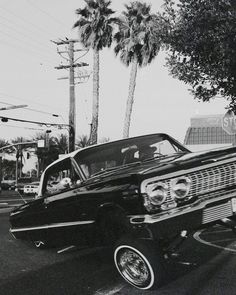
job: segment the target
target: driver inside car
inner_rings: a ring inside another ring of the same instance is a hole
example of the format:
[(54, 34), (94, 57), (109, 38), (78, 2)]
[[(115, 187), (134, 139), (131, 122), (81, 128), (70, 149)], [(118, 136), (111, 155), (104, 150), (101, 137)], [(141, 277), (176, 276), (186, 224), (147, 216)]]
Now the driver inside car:
[(156, 153), (157, 148), (155, 147), (147, 146), (143, 146), (139, 148), (139, 160), (144, 161), (142, 160), (150, 159), (154, 158)]

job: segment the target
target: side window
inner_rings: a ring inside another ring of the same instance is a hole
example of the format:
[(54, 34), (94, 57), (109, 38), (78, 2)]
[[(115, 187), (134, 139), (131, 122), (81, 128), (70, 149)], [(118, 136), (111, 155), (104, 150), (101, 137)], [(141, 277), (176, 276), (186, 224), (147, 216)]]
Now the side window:
[(80, 184), (81, 180), (79, 176), (76, 172), (71, 162), (70, 158), (67, 158), (57, 163), (48, 169), (45, 175), (43, 188), (44, 194), (49, 195), (53, 195), (67, 190), (76, 187)]
[(176, 152), (176, 148), (167, 140), (162, 140), (164, 141), (161, 141), (151, 146), (156, 148), (156, 152), (163, 155), (168, 155)]

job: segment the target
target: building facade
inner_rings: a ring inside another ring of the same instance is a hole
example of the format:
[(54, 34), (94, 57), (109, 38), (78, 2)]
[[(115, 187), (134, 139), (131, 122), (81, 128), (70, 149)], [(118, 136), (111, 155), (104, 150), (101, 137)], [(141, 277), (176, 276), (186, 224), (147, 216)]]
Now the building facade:
[(226, 132), (222, 127), (222, 122), (224, 115), (205, 115), (203, 116), (196, 116), (190, 119), (190, 126), (187, 130), (184, 141), (184, 143), (190, 150), (195, 151), (211, 149), (227, 146), (232, 146), (236, 141), (236, 135), (231, 135)]

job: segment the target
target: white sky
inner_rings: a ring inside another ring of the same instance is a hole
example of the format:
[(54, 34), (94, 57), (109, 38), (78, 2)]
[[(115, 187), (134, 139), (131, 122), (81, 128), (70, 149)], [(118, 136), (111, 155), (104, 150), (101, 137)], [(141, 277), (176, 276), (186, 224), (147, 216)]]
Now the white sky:
[[(0, 0), (0, 95), (0, 108), (5, 107), (9, 104), (26, 104), (35, 111), (24, 109), (1, 111), (0, 115), (29, 120), (59, 123), (68, 123), (69, 80), (56, 80), (60, 77), (69, 75), (66, 70), (57, 70), (53, 67), (65, 62), (57, 53), (57, 47), (49, 40), (56, 40), (67, 37), (77, 38), (77, 31), (71, 29), (77, 18), (75, 13), (76, 9), (84, 6), (84, 2), (80, 0)], [(218, 98), (210, 103), (200, 103), (194, 100), (188, 91), (188, 86), (168, 75), (168, 71), (164, 66), (164, 54), (160, 53), (150, 66), (138, 71), (134, 105), (130, 132), (131, 136), (149, 133), (165, 132), (183, 142), (186, 131), (189, 126), (191, 117), (197, 114), (201, 115), (225, 113), (226, 102)], [(100, 104), (99, 137), (108, 137), (112, 139), (117, 139), (122, 137), (123, 122), (128, 88), (130, 69), (125, 67), (114, 54), (113, 49), (106, 49), (101, 53), (100, 78)], [(77, 136), (83, 134), (89, 134), (89, 124), (91, 120), (92, 85), (92, 76), (88, 82), (76, 85), (76, 104)], [(33, 136), (37, 131), (25, 129), (23, 128), (43, 128), (39, 126), (10, 121), (6, 123), (0, 122), (0, 138), (11, 139), (17, 136)], [(112, 7), (119, 15), (126, 1), (112, 0)], [(151, 0), (153, 13), (157, 11), (162, 3), (161, 0)], [(88, 53), (81, 61), (88, 62), (91, 66), (86, 70), (92, 70), (92, 54)], [(59, 114), (60, 118), (55, 118), (42, 112)]]

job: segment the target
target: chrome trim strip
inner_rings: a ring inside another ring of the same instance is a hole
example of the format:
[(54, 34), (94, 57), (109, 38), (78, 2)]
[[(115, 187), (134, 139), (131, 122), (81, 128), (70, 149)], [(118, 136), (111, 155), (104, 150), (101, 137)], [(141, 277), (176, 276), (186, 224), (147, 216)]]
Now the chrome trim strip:
[[(219, 161), (206, 165), (199, 166), (195, 168), (189, 169), (182, 169), (178, 171), (163, 175), (145, 179), (141, 184), (141, 193), (146, 193), (146, 187), (148, 184), (148, 183), (156, 181), (161, 181), (175, 177), (176, 177), (188, 174), (194, 172), (199, 172), (204, 169), (213, 167), (229, 163), (236, 161), (236, 157), (235, 157), (222, 161), (219, 160)], [(174, 161), (173, 163), (175, 163)]]
[[(145, 223), (149, 224), (153, 224), (168, 219), (189, 213), (199, 210), (204, 209), (207, 205), (221, 200), (225, 200), (236, 197), (236, 191), (235, 191), (233, 192), (232, 192), (222, 196), (216, 197), (212, 200), (213, 199), (200, 200), (190, 205), (185, 206), (172, 209), (171, 209), (167, 211), (152, 215), (148, 214), (140, 215), (129, 215), (131, 225), (132, 224), (145, 224)], [(143, 221), (138, 222), (134, 220), (138, 218), (143, 218)]]
[(71, 222), (57, 223), (45, 225), (32, 227), (18, 228), (12, 229), (11, 227), (10, 231), (11, 233), (16, 232), (29, 231), (33, 230), (48, 229), (52, 228), (65, 227), (78, 225), (82, 225), (91, 224), (95, 222), (95, 220), (90, 220), (86, 221), (81, 221)]
[(52, 202), (59, 200), (65, 199), (70, 197), (74, 195), (76, 195), (76, 188), (70, 190), (69, 191), (61, 192), (58, 191), (57, 193), (50, 195), (44, 198), (44, 204), (46, 205)]

